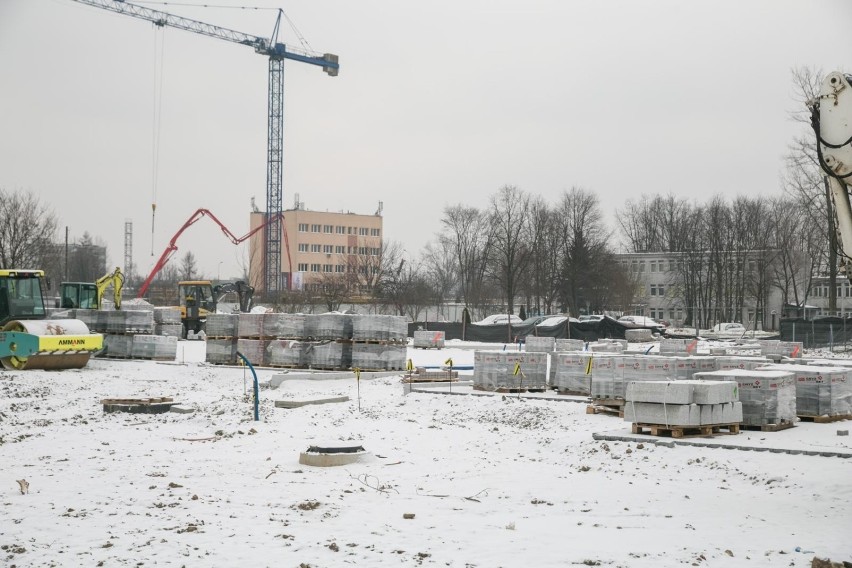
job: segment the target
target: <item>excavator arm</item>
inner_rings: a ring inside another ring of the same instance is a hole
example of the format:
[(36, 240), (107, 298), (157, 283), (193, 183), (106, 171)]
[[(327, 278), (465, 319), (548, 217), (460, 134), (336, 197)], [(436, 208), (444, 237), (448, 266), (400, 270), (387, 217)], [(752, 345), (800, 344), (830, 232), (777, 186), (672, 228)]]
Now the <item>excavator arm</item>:
[(120, 267), (116, 267), (114, 271), (103, 276), (95, 282), (97, 290), (97, 306), (100, 307), (107, 288), (112, 285), (113, 289), (115, 309), (121, 309), (121, 304), (122, 290), (124, 282), (124, 276), (121, 271)]
[(240, 313), (247, 313), (251, 310), (254, 291), (253, 287), (243, 281), (238, 281), (231, 283), (230, 282), (217, 285), (213, 288), (214, 297), (218, 303), (225, 294), (232, 292), (238, 296), (239, 304)]
[(811, 121), (817, 140), (817, 153), (820, 165), (828, 177), (831, 197), (833, 202), (839, 254), (848, 279), (852, 280), (852, 205), (850, 205), (850, 191), (852, 191), (852, 85), (852, 76), (837, 72), (828, 75), (822, 83), (819, 94), (807, 104), (811, 110)]

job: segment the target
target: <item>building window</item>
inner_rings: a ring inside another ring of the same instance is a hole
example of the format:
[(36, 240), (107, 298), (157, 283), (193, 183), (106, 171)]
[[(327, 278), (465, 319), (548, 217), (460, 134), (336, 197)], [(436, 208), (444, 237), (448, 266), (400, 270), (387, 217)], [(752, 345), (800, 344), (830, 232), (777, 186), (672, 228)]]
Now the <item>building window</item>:
[(321, 250), (321, 245), (319, 244), (311, 244), (310, 246), (311, 248), (311, 252), (314, 253), (319, 253)]
[(328, 264), (324, 264), (326, 265), (323, 265), (323, 272), (326, 273), (331, 273), (333, 268), (332, 265)]
[(298, 247), (298, 251), (301, 252), (308, 252), (308, 246), (310, 246), (306, 243), (299, 243)]
[(299, 263), (298, 265), (298, 269), (300, 272), (304, 272), (308, 271), (308, 264), (306, 263)]
[(335, 272), (338, 273), (344, 273), (346, 268), (345, 265), (344, 265), (339, 264), (335, 266)]
[(380, 229), (374, 228), (370, 230), (370, 235), (376, 237), (380, 236)]
[(368, 229), (363, 227), (361, 228), (359, 228), (359, 233), (357, 233), (361, 236), (367, 236), (368, 234)]
[(333, 226), (331, 225), (324, 225), (323, 230), (324, 233), (328, 234), (332, 234), (333, 232)]
[(342, 226), (336, 226), (336, 233), (339, 234), (346, 234), (346, 227)]
[(321, 225), (319, 224), (312, 224), (311, 227), (311, 232), (317, 233), (321, 232)]
[(311, 271), (314, 272), (320, 272), (321, 268), (321, 265), (319, 264), (311, 264)]
[(332, 253), (333, 249), (333, 245), (323, 245), (323, 252), (328, 254)]
[(338, 245), (338, 246), (335, 247), (335, 252), (338, 254), (344, 254), (346, 250), (346, 248), (347, 247)]
[(298, 231), (301, 232), (308, 232), (308, 224), (306, 223), (299, 223), (298, 226)]
[(349, 226), (349, 227), (346, 228), (348, 229), (347, 234), (351, 235), (356, 233), (355, 232), (354, 227)]
[(657, 294), (657, 286), (655, 285), (650, 285), (650, 296), (656, 296)]
[(358, 247), (358, 254), (361, 255), (366, 255), (367, 253), (367, 248), (365, 247)]
[(655, 261), (650, 261), (650, 272), (655, 273), (653, 272), (657, 272), (657, 262)]
[(658, 288), (658, 295), (660, 296), (664, 296), (665, 294), (665, 290), (663, 285), (659, 285)]

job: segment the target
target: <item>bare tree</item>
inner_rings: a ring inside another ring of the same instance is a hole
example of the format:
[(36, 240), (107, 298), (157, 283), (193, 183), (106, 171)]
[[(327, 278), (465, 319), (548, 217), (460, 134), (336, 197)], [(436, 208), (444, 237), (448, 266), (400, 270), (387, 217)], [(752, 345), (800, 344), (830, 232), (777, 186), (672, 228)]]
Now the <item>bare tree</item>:
[(446, 231), (446, 235), (452, 244), (452, 248), (457, 264), (461, 294), (466, 307), (476, 309), (481, 308), (486, 297), (484, 281), (488, 257), (493, 239), (493, 231), (488, 216), (475, 208), (460, 205), (446, 207), (441, 221)]
[(438, 235), (433, 242), (427, 244), (422, 253), (425, 276), (434, 298), (434, 302), (438, 307), (439, 315), (446, 316), (443, 311), (444, 304), (457, 290), (458, 274), (452, 250), (452, 243), (448, 238), (442, 235)]
[(187, 251), (181, 259), (181, 262), (179, 270), (180, 278), (183, 280), (194, 280), (197, 276), (197, 263), (194, 255), (191, 251)]
[(505, 185), (490, 200), (490, 218), (493, 229), (493, 239), (489, 257), (491, 270), (494, 279), (503, 289), (510, 314), (514, 314), (514, 303), (519, 277), (526, 269), (529, 262), (529, 243), (528, 238), (530, 219), (529, 220), (530, 199), (523, 191), (514, 186)]
[(58, 220), (52, 210), (31, 191), (20, 191), (10, 192), (0, 187), (0, 266), (11, 268), (43, 268), (47, 259), (55, 258), (55, 242)]

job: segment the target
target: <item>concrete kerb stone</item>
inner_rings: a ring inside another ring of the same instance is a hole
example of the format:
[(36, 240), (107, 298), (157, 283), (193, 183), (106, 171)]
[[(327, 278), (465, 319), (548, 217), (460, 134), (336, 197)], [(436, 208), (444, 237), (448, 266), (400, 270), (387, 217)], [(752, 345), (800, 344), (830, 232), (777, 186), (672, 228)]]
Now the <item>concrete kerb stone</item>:
[(672, 440), (654, 440), (647, 437), (629, 436), (597, 432), (592, 434), (592, 439), (600, 441), (610, 441), (651, 443), (660, 446), (672, 448), (676, 446), (699, 447), (745, 451), (780, 453), (792, 455), (799, 455), (825, 457), (834, 457), (846, 459), (852, 459), (852, 453), (844, 452), (817, 451), (779, 448), (751, 447), (732, 444), (709, 443)]
[[(504, 393), (484, 391), (471, 391), (463, 392), (433, 389), (433, 388), (420, 387), (418, 388), (412, 388), (410, 392), (443, 395), (452, 395), (495, 396), (510, 396), (514, 398), (518, 398), (518, 393)], [(580, 403), (586, 405), (590, 402), (588, 397), (575, 397), (563, 395), (545, 396), (529, 396), (525, 393), (521, 393), (521, 399)], [(452, 386), (457, 387), (456, 382)], [(457, 386), (465, 386), (461, 384)]]

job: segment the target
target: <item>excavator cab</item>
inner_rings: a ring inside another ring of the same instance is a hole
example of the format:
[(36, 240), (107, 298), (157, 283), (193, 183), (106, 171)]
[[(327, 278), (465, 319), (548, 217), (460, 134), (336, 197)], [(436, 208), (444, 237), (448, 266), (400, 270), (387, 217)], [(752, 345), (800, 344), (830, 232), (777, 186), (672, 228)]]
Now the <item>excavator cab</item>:
[(196, 334), (203, 330), (208, 313), (216, 313), (216, 301), (213, 291), (212, 283), (208, 280), (200, 280), (198, 281), (182, 281), (178, 283), (179, 300), (183, 327), (183, 338), (187, 337), (190, 331)]
[(114, 271), (103, 276), (93, 283), (89, 282), (63, 282), (60, 286), (60, 307), (65, 308), (88, 309), (101, 309), (103, 298), (108, 287), (113, 286), (115, 308), (120, 310), (124, 277), (119, 266)]

